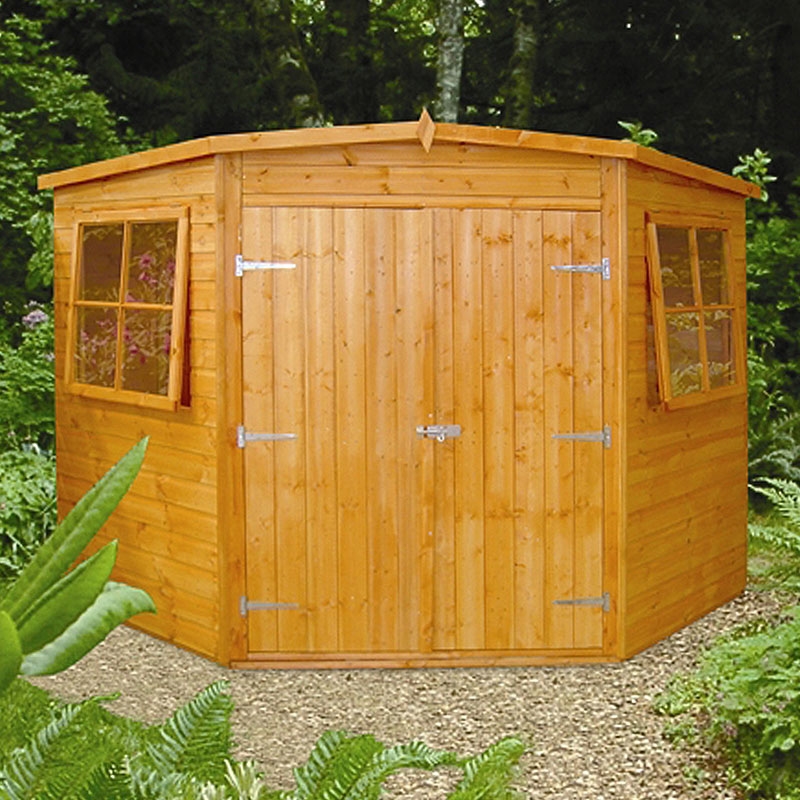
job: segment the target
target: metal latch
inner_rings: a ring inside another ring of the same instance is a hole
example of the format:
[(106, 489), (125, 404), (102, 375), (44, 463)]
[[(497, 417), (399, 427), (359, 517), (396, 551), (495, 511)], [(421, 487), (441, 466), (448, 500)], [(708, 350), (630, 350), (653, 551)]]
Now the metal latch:
[(246, 271), (283, 269), (295, 269), (297, 265), (291, 262), (281, 262), (263, 261), (245, 260), (241, 254), (237, 254), (235, 260), (235, 275), (240, 278)]
[(610, 270), (610, 259), (606, 257), (601, 259), (601, 264), (571, 265), (551, 265), (551, 270), (560, 272), (581, 273), (597, 273), (601, 274), (603, 280), (610, 280), (611, 275)]
[(246, 596), (240, 596), (239, 610), (242, 617), (246, 617), (248, 612), (252, 610), (286, 610), (299, 609), (299, 605), (296, 603), (248, 601)]
[(243, 424), (237, 427), (237, 440), (236, 438), (237, 447), (244, 448), (247, 442), (260, 441), (272, 441), (293, 440), (298, 438), (296, 433), (268, 433), (248, 432)]
[(591, 597), (568, 599), (561, 599), (552, 601), (554, 605), (562, 605), (592, 607), (600, 607), (606, 613), (610, 612), (611, 606), (610, 596), (609, 592), (605, 592), (599, 597)]
[(562, 433), (552, 434), (551, 438), (555, 439), (579, 441), (594, 442), (601, 442), (606, 450), (611, 448), (611, 427), (607, 425), (600, 431), (568, 433)]
[(421, 438), (435, 439), (436, 441), (443, 442), (449, 438), (455, 438), (461, 436), (461, 425), (439, 425), (417, 426), (416, 431), (418, 437)]

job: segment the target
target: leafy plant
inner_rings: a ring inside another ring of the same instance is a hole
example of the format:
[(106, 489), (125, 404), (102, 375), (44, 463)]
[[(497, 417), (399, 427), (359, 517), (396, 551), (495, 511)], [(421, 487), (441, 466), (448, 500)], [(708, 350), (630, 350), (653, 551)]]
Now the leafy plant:
[(761, 188), (761, 200), (766, 202), (769, 196), (766, 186), (778, 179), (768, 173), (769, 165), (772, 161), (767, 152), (755, 147), (753, 154), (739, 155), (739, 165), (733, 168), (732, 174), (749, 181)]
[(683, 716), (683, 725), (672, 727), (685, 742), (701, 744), (708, 752), (725, 763), (730, 780), (749, 797), (800, 799), (800, 609), (793, 609), (789, 620), (774, 627), (761, 625), (721, 640), (702, 656), (700, 666), (694, 673), (674, 679), (657, 701), (657, 710), (674, 718)]
[(644, 128), (642, 123), (638, 121), (623, 121), (619, 120), (618, 125), (628, 132), (628, 137), (623, 141), (629, 141), (644, 147), (652, 147), (655, 142), (659, 138), (657, 133), (653, 130), (648, 128)]
[(135, 446), (80, 500), (42, 546), (0, 599), (0, 691), (6, 688), (17, 674), (42, 675), (58, 672), (73, 664), (101, 641), (115, 627), (130, 616), (155, 609), (151, 598), (144, 591), (108, 580), (116, 558), (117, 541), (110, 543), (69, 572), (65, 572), (106, 521), (137, 475), (144, 457), (147, 441), (143, 440)]
[(50, 308), (41, 304), (29, 303), (26, 314), (21, 319), (19, 343), (15, 344), (11, 337), (4, 342), (0, 342), (0, 449), (14, 449), (34, 445), (44, 450), (52, 450), (54, 441), (54, 326)]
[[(510, 800), (522, 796), (508, 787), (524, 747), (518, 739), (505, 738), (475, 756), (466, 758), (416, 742), (388, 747), (369, 735), (352, 736), (340, 731), (325, 732), (313, 749), (307, 762), (294, 771), (296, 786), (292, 790), (269, 791), (255, 762), (236, 762), (231, 755), (230, 715), (232, 708), (227, 681), (218, 681), (200, 692), (161, 725), (149, 728), (111, 715), (100, 706), (105, 697), (50, 709), (44, 717), (40, 708), (32, 714), (40, 721), (36, 733), (23, 735), (16, 728), (25, 726), (24, 715), (10, 713), (8, 695), (14, 692), (27, 707), (43, 701), (41, 691), (27, 686), (20, 692), (17, 680), (11, 690), (0, 698), (0, 710), (11, 723), (0, 735), (0, 795), (11, 800), (33, 797), (42, 800), (270, 800), (374, 800), (382, 796), (384, 779), (402, 769), (459, 768), (464, 776), (450, 796), (451, 800)], [(4, 747), (4, 736), (18, 743), (14, 748)]]
[(16, 450), (0, 453), (0, 581), (10, 578), (18, 574), (43, 542), (54, 530), (56, 522), (55, 461), (51, 454), (31, 448), (27, 450)]

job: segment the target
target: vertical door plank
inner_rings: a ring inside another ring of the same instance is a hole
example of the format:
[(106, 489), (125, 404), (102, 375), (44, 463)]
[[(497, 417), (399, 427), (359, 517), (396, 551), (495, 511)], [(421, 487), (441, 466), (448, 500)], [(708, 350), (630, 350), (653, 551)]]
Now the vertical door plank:
[(545, 600), (546, 637), (548, 646), (554, 648), (572, 648), (574, 633), (574, 607), (553, 605), (555, 599), (574, 599), (573, 573), (574, 569), (574, 445), (572, 441), (552, 439), (552, 434), (574, 432), (573, 395), (573, 361), (572, 276), (568, 273), (554, 272), (550, 266), (571, 264), (572, 213), (568, 212), (548, 212), (544, 214), (543, 248), (545, 327), (545, 368), (544, 372), (546, 471), (545, 494), (547, 509), (545, 532), (546, 540), (546, 583), (548, 591)]
[[(600, 431), (604, 425), (603, 402), (603, 353), (602, 344), (603, 306), (601, 292), (601, 277), (595, 273), (573, 277), (573, 307), (575, 422), (577, 430)], [(575, 566), (574, 587), (575, 597), (596, 597), (602, 595), (603, 557), (603, 467), (605, 450), (601, 444), (591, 442), (575, 444)], [(577, 213), (573, 222), (573, 259), (580, 264), (597, 264), (601, 257), (601, 232), (600, 215), (596, 213)], [(602, 647), (603, 610), (596, 607), (578, 607), (575, 612), (575, 647)]]
[[(273, 399), (274, 364), (272, 273), (258, 271), (245, 274), (242, 279), (243, 372), (243, 422), (248, 429), (258, 431), (273, 431), (275, 426)], [(246, 565), (247, 598), (254, 600), (275, 601), (278, 595), (275, 553), (274, 460), (273, 445), (265, 443), (244, 448), (247, 552)], [(243, 210), (243, 251), (246, 257), (256, 259), (272, 258), (272, 209), (248, 209)], [(277, 611), (258, 611), (248, 615), (248, 648), (251, 653), (277, 650)]]
[[(434, 649), (455, 649), (456, 641), (455, 496), (455, 453), (460, 444), (459, 440), (452, 440), (435, 449), (434, 510), (434, 526), (435, 548), (433, 572), (434, 580), (433, 637), (432, 645)], [(437, 208), (434, 212), (434, 307), (435, 327), (434, 336), (435, 376), (434, 419), (442, 424), (459, 424), (454, 404), (453, 256), (454, 241), (453, 230), (453, 210)]]
[(483, 370), (482, 283), (481, 251), (482, 225), (480, 210), (466, 209), (453, 212), (454, 272), (454, 389), (456, 418), (463, 428), (456, 450), (455, 477), (456, 513), (456, 549), (457, 647), (467, 649), (483, 648), (485, 640), (484, 514)]
[(323, 208), (306, 210), (305, 250), (307, 305), (306, 327), (307, 357), (307, 435), (305, 439), (307, 480), (307, 517), (309, 550), (308, 567), (308, 619), (309, 649), (315, 652), (334, 652), (338, 647), (338, 629), (336, 453), (335, 439), (336, 418), (334, 331), (333, 224), (332, 210)]
[(273, 277), (275, 310), (274, 319), (275, 433), (297, 433), (297, 440), (272, 443), (275, 455), (276, 531), (276, 551), (278, 563), (278, 602), (299, 604), (298, 610), (282, 610), (278, 612), (278, 646), (281, 651), (305, 651), (308, 647), (306, 508), (306, 475), (305, 454), (308, 432), (305, 416), (305, 360), (306, 356), (305, 327), (305, 287), (308, 267), (304, 251), (304, 211), (294, 208), (275, 208), (273, 236), (275, 260), (295, 263), (297, 268), (290, 270), (276, 270)]
[(486, 648), (507, 649), (513, 645), (514, 599), (514, 432), (514, 345), (512, 223), (511, 212), (504, 210), (483, 210), (483, 252), (483, 362), (484, 404), (485, 556)]
[(520, 648), (540, 648), (544, 646), (545, 560), (545, 509), (544, 376), (542, 224), (542, 212), (521, 211), (514, 214), (514, 296), (516, 371), (515, 376), (515, 415), (516, 547), (514, 586), (516, 613), (514, 646)]
[(416, 426), (428, 423), (433, 408), (432, 357), (433, 305), (432, 288), (430, 211), (400, 211), (392, 212), (396, 219), (397, 231), (395, 254), (397, 292), (396, 327), (396, 363), (398, 396), (397, 413), (399, 482), (398, 487), (399, 570), (402, 601), (400, 607), (399, 643), (402, 650), (417, 651), (429, 637), (429, 582), (423, 583), (423, 573), (427, 571), (433, 544), (430, 510), (432, 499), (432, 467), (436, 442), (416, 437)]
[(368, 649), (368, 602), (369, 598), (367, 508), (365, 412), (366, 373), (365, 342), (365, 308), (364, 211), (357, 209), (334, 209), (334, 222), (336, 345), (337, 464), (338, 488), (338, 525), (340, 613), (339, 646), (343, 652), (364, 651)]
[(396, 338), (397, 299), (395, 257), (396, 237), (394, 212), (386, 210), (366, 210), (365, 215), (365, 255), (368, 268), (365, 276), (367, 371), (366, 423), (367, 491), (369, 497), (367, 526), (370, 543), (369, 564), (370, 650), (389, 651), (398, 648), (399, 583), (398, 480), (397, 406), (398, 390), (395, 362), (398, 357)]

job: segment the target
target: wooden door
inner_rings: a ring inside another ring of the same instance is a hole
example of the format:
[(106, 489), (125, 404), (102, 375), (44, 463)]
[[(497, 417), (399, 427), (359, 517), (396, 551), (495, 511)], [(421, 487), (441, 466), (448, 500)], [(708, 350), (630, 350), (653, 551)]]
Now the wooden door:
[[(602, 430), (602, 335), (600, 275), (551, 271), (551, 264), (600, 263), (599, 214), (500, 210), (265, 208), (245, 210), (243, 226), (244, 257), (273, 262), (243, 275), (244, 428), (248, 435), (271, 434), (273, 439), (246, 442), (248, 640), (250, 653), (364, 653), (408, 655), (453, 651), (503, 651), (601, 648), (602, 608), (554, 603), (602, 596), (602, 443), (554, 439), (551, 435)], [(419, 426), (460, 425), (460, 436), (440, 440), (418, 436)]]

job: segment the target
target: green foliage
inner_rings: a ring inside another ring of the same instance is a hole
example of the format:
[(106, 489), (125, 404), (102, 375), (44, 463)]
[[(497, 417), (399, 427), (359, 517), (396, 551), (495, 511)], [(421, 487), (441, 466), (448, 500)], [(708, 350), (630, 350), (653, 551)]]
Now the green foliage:
[(253, 762), (236, 762), (231, 756), (230, 714), (233, 707), (225, 680), (210, 685), (172, 715), (164, 724), (150, 728), (112, 715), (99, 705), (105, 698), (97, 698), (78, 704), (54, 705), (42, 691), (16, 680), (8, 691), (0, 696), (0, 713), (5, 723), (0, 732), (0, 796), (10, 800), (34, 796), (39, 800), (253, 800), (377, 800), (382, 796), (384, 779), (402, 769), (460, 768), (464, 777), (450, 796), (451, 800), (511, 800), (521, 796), (508, 787), (524, 747), (519, 740), (507, 737), (474, 757), (462, 758), (448, 751), (435, 750), (420, 742), (388, 747), (369, 735), (352, 736), (336, 731), (325, 733), (314, 747), (307, 763), (295, 769), (296, 788), (288, 791), (268, 791), (261, 772)]
[(699, 667), (693, 674), (675, 678), (656, 702), (657, 711), (681, 721), (672, 725), (673, 736), (695, 746), (699, 744), (726, 765), (729, 778), (746, 796), (790, 800), (800, 799), (800, 609), (794, 609), (788, 621), (774, 627), (762, 626), (722, 639), (703, 655)]
[(138, 474), (146, 447), (146, 439), (142, 441), (127, 454), (81, 499), (38, 550), (0, 599), (0, 692), (9, 685), (17, 670), (27, 675), (45, 675), (61, 671), (80, 659), (121, 622), (138, 613), (156, 610), (151, 599), (144, 591), (108, 580), (116, 555), (116, 543), (111, 543), (71, 571), (66, 571), (107, 520)]
[(637, 121), (628, 122), (619, 120), (618, 125), (628, 132), (628, 136), (625, 140), (639, 145), (645, 147), (651, 147), (658, 138), (658, 134), (653, 130), (648, 128), (644, 128), (642, 123)]
[(4, 341), (0, 338), (0, 451), (34, 445), (44, 450), (52, 450), (54, 445), (54, 324), (50, 308), (36, 303), (31, 303), (22, 319), (16, 343), (9, 334)]
[(778, 179), (768, 173), (772, 159), (767, 153), (756, 147), (753, 153), (739, 156), (739, 164), (733, 168), (732, 174), (743, 179), (751, 182), (761, 188), (761, 200), (765, 202), (770, 198), (766, 186)]
[(264, 800), (378, 800), (382, 795), (382, 784), (388, 776), (404, 768), (430, 770), (442, 767), (460, 768), (465, 776), (448, 798), (452, 800), (510, 800), (521, 796), (508, 786), (515, 775), (515, 766), (524, 751), (524, 745), (517, 739), (510, 737), (502, 740), (477, 756), (464, 759), (449, 751), (435, 750), (420, 742), (388, 747), (370, 735), (349, 736), (340, 730), (324, 733), (316, 744), (306, 764), (294, 770), (295, 789), (267, 793)]
[(37, 449), (0, 452), (0, 581), (17, 575), (33, 555), (35, 551), (52, 532), (56, 523), (55, 472), (55, 461), (52, 454), (41, 452)]
[(72, 59), (56, 55), (42, 33), (41, 23), (16, 15), (0, 14), (0, 185), (0, 240), (4, 243), (0, 255), (0, 303), (21, 310), (27, 292), (38, 287), (48, 287), (52, 281), (52, 246), (50, 242), (49, 196), (36, 190), (36, 176), (43, 172), (121, 154), (124, 150), (116, 133), (116, 121), (107, 108), (105, 100), (90, 88), (86, 77), (77, 73)]

